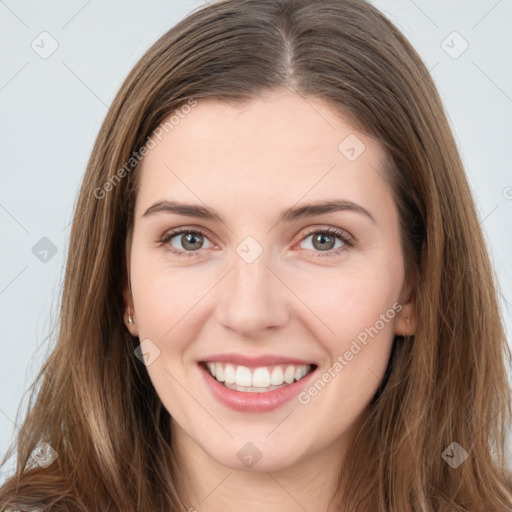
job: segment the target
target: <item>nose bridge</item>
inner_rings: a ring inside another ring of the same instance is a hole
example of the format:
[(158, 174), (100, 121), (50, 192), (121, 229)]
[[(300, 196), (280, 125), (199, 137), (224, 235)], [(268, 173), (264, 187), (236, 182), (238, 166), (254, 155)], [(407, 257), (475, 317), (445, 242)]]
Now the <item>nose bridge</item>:
[(268, 327), (276, 327), (286, 322), (288, 315), (284, 286), (274, 274), (271, 250), (265, 250), (253, 237), (248, 237), (236, 247), (236, 251), (231, 260), (232, 264), (231, 270), (224, 280), (219, 299), (219, 319), (225, 327), (235, 330), (241, 335), (249, 337), (256, 337), (260, 331)]

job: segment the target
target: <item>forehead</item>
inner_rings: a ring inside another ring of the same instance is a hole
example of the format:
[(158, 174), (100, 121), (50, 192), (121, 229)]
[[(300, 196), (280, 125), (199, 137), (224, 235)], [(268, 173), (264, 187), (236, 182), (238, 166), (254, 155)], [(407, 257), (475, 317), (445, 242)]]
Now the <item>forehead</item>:
[(138, 211), (155, 199), (171, 194), (197, 202), (201, 195), (209, 197), (240, 198), (240, 206), (252, 204), (260, 209), (274, 197), (280, 196), (285, 203), (295, 203), (306, 193), (310, 199), (352, 194), (351, 200), (362, 200), (361, 194), (366, 189), (377, 193), (378, 189), (387, 186), (382, 177), (386, 156), (382, 147), (376, 140), (358, 131), (327, 102), (316, 98), (304, 98), (292, 93), (287, 92), (263, 95), (239, 107), (235, 107), (215, 99), (202, 99), (193, 107), (173, 118), (166, 133), (161, 131), (161, 140), (153, 138), (157, 145), (145, 156), (140, 169), (138, 202)]

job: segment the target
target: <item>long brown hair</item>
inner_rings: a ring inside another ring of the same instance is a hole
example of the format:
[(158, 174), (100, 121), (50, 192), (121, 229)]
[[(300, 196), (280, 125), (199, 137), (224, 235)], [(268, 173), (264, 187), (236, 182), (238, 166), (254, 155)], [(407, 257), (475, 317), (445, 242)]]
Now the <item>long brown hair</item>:
[[(127, 281), (126, 255), (130, 244), (139, 150), (163, 120), (179, 107), (208, 97), (238, 105), (283, 86), (302, 96), (324, 98), (354, 125), (381, 142), (390, 160), (385, 173), (392, 187), (399, 212), (408, 279), (414, 279), (418, 329), (412, 338), (396, 338), (386, 375), (346, 459), (335, 502), (346, 512), (384, 512), (497, 511), (512, 510), (512, 481), (504, 461), (505, 434), (510, 425), (510, 390), (505, 367), (511, 358), (500, 315), (494, 276), (463, 166), (436, 88), (420, 57), (398, 29), (376, 9), (362, 0), (224, 0), (195, 11), (160, 38), (135, 65), (116, 96), (96, 140), (79, 193), (71, 231), (56, 344), (32, 386), (31, 402), (17, 437), (17, 472), (0, 488), (0, 509), (44, 507), (47, 511), (185, 511), (190, 507), (181, 500), (180, 470), (171, 450), (171, 421), (134, 350), (140, 342), (129, 334), (122, 320), (125, 309), (122, 291)], [(59, 455), (46, 469), (32, 463), (34, 449), (46, 442)], [(470, 456), (456, 469), (442, 455), (456, 441)]]

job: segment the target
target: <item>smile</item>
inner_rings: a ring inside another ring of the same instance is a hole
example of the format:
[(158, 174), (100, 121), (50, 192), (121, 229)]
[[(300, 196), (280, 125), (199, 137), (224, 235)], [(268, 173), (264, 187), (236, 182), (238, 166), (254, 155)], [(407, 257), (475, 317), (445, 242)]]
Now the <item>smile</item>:
[[(252, 413), (262, 413), (271, 411), (282, 406), (296, 397), (311, 381), (316, 373), (317, 364), (282, 363), (263, 366), (249, 366), (216, 360), (218, 361), (199, 361), (198, 365), (206, 387), (214, 398), (222, 405), (239, 412)], [(259, 365), (264, 361), (258, 361)]]
[(280, 365), (264, 366), (253, 368), (245, 366), (221, 362), (203, 362), (212, 377), (229, 389), (244, 392), (263, 393), (286, 386), (295, 382), (299, 381), (314, 369), (317, 365)]

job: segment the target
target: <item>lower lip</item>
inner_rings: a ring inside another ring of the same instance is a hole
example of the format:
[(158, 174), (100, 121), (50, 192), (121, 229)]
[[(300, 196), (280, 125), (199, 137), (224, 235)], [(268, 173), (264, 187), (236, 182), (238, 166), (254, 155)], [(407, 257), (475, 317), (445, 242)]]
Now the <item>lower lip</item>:
[(300, 380), (286, 386), (271, 391), (259, 393), (257, 392), (243, 392), (230, 389), (226, 387), (215, 379), (206, 369), (202, 364), (198, 364), (204, 377), (206, 383), (212, 393), (223, 405), (240, 412), (253, 412), (260, 413), (274, 410), (297, 396), (308, 383), (311, 379), (316, 370), (316, 368)]

